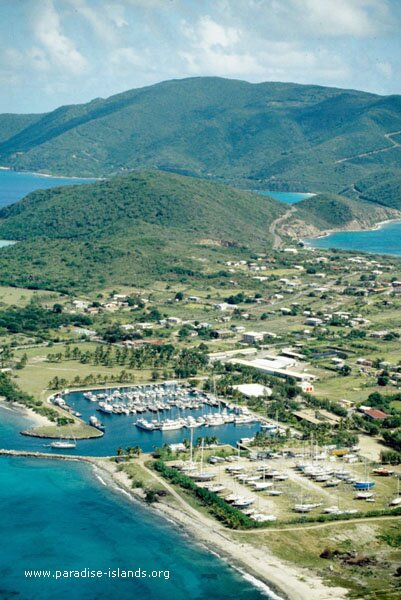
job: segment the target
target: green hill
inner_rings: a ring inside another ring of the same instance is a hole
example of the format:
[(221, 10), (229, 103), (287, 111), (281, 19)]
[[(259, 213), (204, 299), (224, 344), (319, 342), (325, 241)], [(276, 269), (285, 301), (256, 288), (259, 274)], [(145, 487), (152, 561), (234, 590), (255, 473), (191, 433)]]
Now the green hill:
[(323, 231), (334, 230), (361, 229), (370, 228), (379, 222), (389, 219), (396, 219), (401, 217), (401, 212), (388, 207), (362, 200), (357, 200), (329, 193), (321, 193), (300, 202), (295, 205), (285, 221), (283, 221), (281, 229), (282, 233), (298, 238), (308, 235), (313, 235)]
[(207, 272), (209, 258), (215, 264), (218, 259), (256, 250), (266, 250), (272, 245), (268, 225), (286, 211), (285, 206), (271, 198), (233, 189), (223, 185), (159, 171), (146, 171), (118, 177), (85, 186), (70, 186), (32, 193), (21, 201), (0, 210), (0, 238), (20, 240), (17, 244), (0, 251), (0, 283), (62, 290), (95, 288), (115, 284), (133, 285), (164, 277), (173, 278), (185, 275), (201, 275)]
[[(211, 77), (169, 81), (80, 105), (65, 106), (45, 115), (21, 116), (0, 115), (0, 127), (4, 119), (6, 124), (0, 138), (0, 164), (14, 168), (70, 175), (101, 176), (145, 168), (153, 168), (230, 182), (242, 187), (302, 191), (322, 191), (354, 193), (353, 185), (374, 177), (379, 178), (385, 171), (392, 179), (401, 177), (401, 123), (401, 96), (384, 97), (368, 93), (309, 85), (270, 82), (257, 84)], [(380, 202), (381, 189), (372, 189), (371, 200)], [(388, 203), (394, 204), (395, 192), (392, 188), (388, 190)]]

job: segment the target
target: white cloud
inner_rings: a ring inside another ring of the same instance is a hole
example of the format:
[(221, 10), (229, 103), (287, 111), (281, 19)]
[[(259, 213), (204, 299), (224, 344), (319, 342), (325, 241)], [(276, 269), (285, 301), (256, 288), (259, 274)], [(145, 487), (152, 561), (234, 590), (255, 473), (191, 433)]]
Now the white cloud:
[(141, 66), (144, 62), (144, 58), (139, 54), (131, 47), (121, 47), (113, 51), (110, 56), (110, 60), (111, 64), (115, 65), (136, 66)]
[(199, 45), (204, 48), (207, 49), (214, 47), (228, 48), (234, 45), (239, 40), (240, 36), (239, 31), (234, 28), (221, 26), (207, 15), (201, 17), (198, 24), (198, 29)]
[(121, 28), (128, 25), (124, 15), (124, 7), (118, 3), (114, 4), (104, 3), (99, 11), (99, 5), (95, 9), (87, 3), (86, 0), (67, 0), (72, 6), (76, 14), (82, 17), (87, 21), (94, 32), (103, 43), (114, 44), (118, 43)]
[(40, 45), (50, 63), (56, 67), (61, 68), (74, 75), (78, 75), (84, 73), (88, 68), (88, 63), (85, 57), (79, 51), (76, 47), (75, 42), (62, 33), (60, 18), (53, 4), (52, 0), (41, 0), (41, 2), (34, 25), (34, 35), (38, 44)]
[(319, 36), (353, 36), (362, 37), (376, 35), (387, 23), (386, 0), (293, 0), (292, 5), (301, 18), (301, 29), (303, 23), (312, 31)]

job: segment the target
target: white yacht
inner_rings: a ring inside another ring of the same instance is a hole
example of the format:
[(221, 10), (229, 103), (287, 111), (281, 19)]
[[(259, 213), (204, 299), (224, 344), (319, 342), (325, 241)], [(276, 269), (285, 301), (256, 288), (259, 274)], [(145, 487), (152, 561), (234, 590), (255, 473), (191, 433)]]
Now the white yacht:
[(184, 425), (184, 423), (182, 419), (175, 419), (177, 420), (169, 419), (164, 420), (166, 421), (161, 422), (159, 429), (162, 431), (170, 431), (182, 429)]
[(156, 428), (155, 424), (152, 422), (148, 421), (145, 419), (138, 419), (135, 424), (137, 428), (147, 431), (154, 431)]

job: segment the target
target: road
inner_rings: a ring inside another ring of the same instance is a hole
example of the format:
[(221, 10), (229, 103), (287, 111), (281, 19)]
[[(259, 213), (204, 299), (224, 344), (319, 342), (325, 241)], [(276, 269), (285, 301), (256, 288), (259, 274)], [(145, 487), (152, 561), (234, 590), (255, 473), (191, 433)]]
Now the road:
[(369, 151), (348, 157), (336, 160), (335, 164), (343, 163), (347, 161), (350, 161), (357, 158), (362, 158), (394, 149), (396, 147), (401, 147), (401, 143), (397, 142), (391, 138), (396, 135), (401, 134), (401, 130), (391, 132), (384, 134), (384, 138), (389, 141), (391, 145), (380, 149)]
[(291, 207), (288, 211), (281, 216), (276, 219), (270, 224), (269, 228), (269, 232), (273, 237), (273, 249), (278, 249), (283, 245), (283, 241), (280, 235), (277, 233), (278, 227), (282, 225), (284, 221), (288, 219), (295, 211), (295, 207)]

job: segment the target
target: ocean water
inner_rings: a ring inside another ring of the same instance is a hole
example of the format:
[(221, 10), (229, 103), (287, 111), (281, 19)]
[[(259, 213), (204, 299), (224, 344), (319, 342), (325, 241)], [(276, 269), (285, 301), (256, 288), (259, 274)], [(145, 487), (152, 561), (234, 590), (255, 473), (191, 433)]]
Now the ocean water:
[(265, 191), (257, 191), (258, 194), (269, 196), (284, 203), (293, 204), (314, 196), (316, 194), (310, 193), (303, 193), (287, 192)]
[(13, 203), (21, 199), (29, 193), (38, 189), (47, 189), (60, 186), (92, 183), (94, 179), (67, 178), (49, 177), (31, 173), (22, 173), (9, 170), (0, 170), (0, 208)]
[(309, 246), (317, 248), (337, 248), (343, 250), (382, 254), (397, 255), (401, 255), (401, 221), (400, 221), (385, 224), (378, 229), (365, 231), (345, 232), (334, 233), (324, 237), (318, 238), (305, 238), (303, 241)]
[[(155, 448), (166, 444), (182, 442), (184, 438), (190, 440), (190, 430), (184, 429), (167, 432), (156, 431), (148, 432), (138, 428), (133, 424), (139, 416), (149, 419), (155, 419), (155, 414), (146, 412), (141, 415), (127, 415), (106, 414), (96, 411), (96, 404), (84, 399), (80, 392), (70, 393), (66, 398), (67, 402), (82, 414), (82, 419), (88, 423), (90, 415), (96, 415), (104, 424), (106, 429), (103, 437), (86, 440), (77, 440), (77, 445), (75, 449), (63, 450), (65, 454), (88, 456), (108, 456), (115, 455), (117, 448), (139, 445), (144, 452), (150, 452)], [(54, 453), (60, 452), (50, 447), (49, 440), (20, 435), (21, 431), (32, 428), (32, 422), (18, 411), (13, 409), (0, 406), (0, 448), (9, 449), (27, 450)], [(228, 424), (218, 427), (200, 427), (194, 430), (193, 438), (195, 442), (198, 437), (215, 436), (222, 442), (234, 445), (240, 438), (253, 436), (260, 428), (259, 424), (238, 425)], [(202, 410), (182, 412), (181, 415), (190, 414), (196, 417), (202, 414)], [(174, 413), (160, 417), (165, 418), (179, 416)]]
[[(174, 526), (144, 506), (107, 487), (95, 478), (91, 466), (80, 463), (19, 458), (0, 457), (0, 536), (3, 550), (0, 554), (0, 599), (5, 600), (130, 600), (137, 598), (143, 600), (188, 600), (259, 600), (270, 596), (254, 586), (221, 560), (178, 532)], [(70, 571), (100, 571), (118, 570), (163, 571), (162, 578), (109, 578), (107, 574), (99, 578), (28, 578), (24, 572), (30, 570)]]

